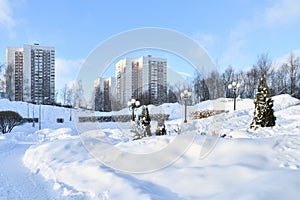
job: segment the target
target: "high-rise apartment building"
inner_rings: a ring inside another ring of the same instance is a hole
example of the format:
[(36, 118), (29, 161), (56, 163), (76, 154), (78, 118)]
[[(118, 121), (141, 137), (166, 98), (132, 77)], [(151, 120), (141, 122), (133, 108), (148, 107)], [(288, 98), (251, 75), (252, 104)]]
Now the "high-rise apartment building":
[(121, 103), (124, 107), (130, 99), (133, 98), (146, 101), (147, 99), (147, 104), (151, 104), (158, 105), (166, 102), (167, 98), (167, 60), (163, 58), (157, 58), (150, 56), (143, 56), (138, 59), (131, 59), (127, 58), (123, 59), (116, 63), (116, 97), (117, 101)]
[(22, 48), (16, 48), (10, 47), (6, 49), (6, 92), (11, 99), (18, 101), (23, 101), (23, 70), (24, 68), (23, 63), (24, 65), (23, 58), (24, 52)]
[(8, 47), (6, 50), (6, 69), (8, 75), (6, 81), (6, 91), (10, 99), (18, 101), (24, 101), (29, 102), (46, 104), (50, 104), (54, 103), (55, 99), (55, 51), (54, 47), (41, 46), (37, 44), (32, 45), (25, 45), (21, 48)]
[(95, 102), (94, 106), (94, 110), (99, 111), (111, 111), (112, 109), (112, 98), (115, 94), (115, 77), (111, 77), (109, 78), (97, 78), (94, 82), (94, 102)]
[[(133, 75), (138, 73), (137, 67), (138, 68), (137, 64), (134, 59), (126, 58), (125, 58), (116, 63), (116, 99), (123, 107), (123, 105), (127, 105), (127, 101), (131, 99), (137, 83), (137, 75), (135, 80), (132, 79)], [(135, 86), (135, 88), (132, 84), (133, 82)]]

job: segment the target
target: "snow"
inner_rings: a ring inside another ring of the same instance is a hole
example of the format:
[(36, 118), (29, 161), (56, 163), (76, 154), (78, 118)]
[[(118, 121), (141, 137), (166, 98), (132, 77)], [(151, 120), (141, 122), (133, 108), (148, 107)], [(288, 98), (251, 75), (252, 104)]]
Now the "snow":
[(27, 140), (21, 140), (19, 136), (15, 137), (11, 134), (4, 136), (2, 135), (0, 139), (0, 155), (1, 159), (0, 166), (0, 178), (1, 182), (0, 189), (0, 199), (24, 199), (28, 200), (35, 199), (61, 199), (59, 192), (52, 189), (52, 184), (47, 181), (40, 175), (32, 173), (30, 170), (23, 165), (22, 158), (27, 150), (30, 146)]
[[(150, 113), (165, 113), (170, 114), (170, 119), (166, 123), (170, 133), (165, 136), (154, 136), (132, 141), (129, 122), (123, 123), (104, 122), (100, 123), (88, 123), (83, 126), (79, 126), (73, 121), (69, 121), (70, 109), (47, 106), (42, 106), (42, 129), (38, 130), (38, 123), (33, 128), (31, 123), (14, 128), (11, 134), (0, 135), (0, 177), (1, 181), (0, 190), (0, 199), (153, 199), (157, 200), (170, 199), (296, 199), (300, 196), (300, 101), (288, 95), (279, 95), (272, 98), (274, 102), (275, 115), (277, 119), (275, 127), (261, 128), (254, 130), (249, 128), (253, 117), (254, 109), (253, 99), (237, 99), (237, 110), (233, 112), (233, 100), (223, 98), (213, 101), (202, 102), (197, 105), (188, 107), (188, 113), (196, 109), (224, 110), (229, 111), (220, 115), (200, 120), (188, 120), (187, 124), (182, 123), (183, 111), (181, 104), (165, 104), (160, 107), (149, 106)], [(33, 105), (20, 102), (12, 102), (0, 99), (0, 110), (11, 110), (18, 111), (23, 117), (32, 116), (32, 109)], [(104, 164), (99, 156), (105, 153), (112, 156), (111, 160), (118, 159), (121, 154), (126, 162), (127, 172), (123, 166), (110, 167)], [(103, 153), (103, 147), (112, 147), (122, 153), (116, 154), (109, 148)], [(179, 136), (173, 131), (177, 126), (184, 132)], [(71, 113), (73, 118), (81, 111), (72, 109)], [(64, 118), (64, 123), (56, 124), (56, 118)], [(156, 129), (155, 121), (151, 122), (152, 132)], [(35, 116), (38, 116), (39, 106), (35, 105)], [(101, 130), (84, 132), (84, 130), (93, 130), (94, 126)], [(118, 113), (129, 114), (128, 108)], [(96, 115), (108, 115), (112, 113), (101, 113), (97, 112)], [(135, 173), (129, 170), (136, 168), (140, 170)], [(109, 146), (103, 144), (103, 137)], [(87, 143), (94, 145), (92, 150)], [(226, 135), (224, 138), (217, 135)]]

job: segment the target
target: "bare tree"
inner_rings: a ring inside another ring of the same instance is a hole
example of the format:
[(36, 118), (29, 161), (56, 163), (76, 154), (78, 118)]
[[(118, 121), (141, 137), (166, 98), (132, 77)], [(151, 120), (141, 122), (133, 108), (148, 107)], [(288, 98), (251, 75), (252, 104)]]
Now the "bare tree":
[(236, 75), (235, 80), (240, 84), (240, 88), (238, 90), (238, 97), (239, 95), (242, 99), (244, 97), (245, 93), (245, 88), (246, 76), (244, 72), (242, 71), (241, 71)]
[(83, 88), (82, 81), (78, 80), (80, 81), (76, 81), (73, 85), (72, 87), (73, 99), (73, 107), (85, 108), (87, 107), (84, 96), (84, 92)]
[(212, 71), (211, 73), (205, 81), (208, 87), (209, 91), (210, 99), (214, 99), (225, 96), (224, 95), (224, 86), (223, 81), (218, 72), (219, 71)]
[(176, 99), (178, 99), (178, 102), (181, 103), (180, 96), (180, 94), (185, 88), (184, 84), (180, 82), (177, 83), (173, 85), (169, 85), (169, 94), (175, 96), (174, 99), (175, 99), (176, 96)]
[(3, 64), (0, 64), (0, 74), (2, 74), (4, 70), (5, 66), (4, 62)]
[(282, 69), (277, 70), (276, 74), (277, 84), (277, 90), (276, 95), (281, 94), (283, 94), (287, 92), (288, 85), (287, 80), (287, 75), (284, 68), (280, 68)]
[(3, 74), (4, 72), (5, 64), (3, 63), (4, 64), (0, 64), (0, 92), (4, 92), (5, 83)]
[(259, 55), (258, 54), (258, 59), (256, 65), (257, 66), (259, 70), (259, 74), (262, 75), (263, 75), (267, 78), (269, 74), (268, 74), (270, 69), (272, 65), (272, 62), (270, 58), (269, 59), (269, 54), (267, 53), (263, 53)]
[(73, 105), (74, 101), (73, 89), (69, 87), (67, 88), (66, 97), (66, 105)]
[(289, 79), (289, 87), (290, 91), (289, 91), (292, 96), (295, 96), (296, 88), (297, 76), (297, 72), (300, 64), (299, 61), (299, 57), (294, 57), (296, 56), (292, 53), (291, 53), (288, 59), (288, 63), (284, 64), (283, 63), (283, 67), (285, 71), (286, 72)]
[(245, 73), (244, 86), (244, 93), (246, 98), (254, 98), (255, 96), (256, 88), (257, 88), (260, 75), (259, 74), (259, 70), (257, 66), (253, 66), (250, 70)]
[(13, 82), (13, 71), (14, 73), (13, 65), (9, 64), (7, 65), (9, 66), (6, 66), (5, 78), (6, 80), (6, 92), (8, 96), (8, 97), (11, 101), (13, 98), (13, 88), (12, 88), (14, 83)]
[(234, 79), (234, 70), (232, 66), (230, 64), (225, 71), (222, 76), (223, 78), (224, 89), (226, 97), (229, 97), (230, 95), (230, 90), (228, 89), (228, 85), (232, 83)]
[(13, 111), (0, 111), (0, 130), (3, 134), (11, 132), (14, 127), (20, 125), (24, 123), (24, 121), (22, 117), (17, 113)]
[(300, 98), (300, 73), (298, 73), (297, 80), (298, 80), (297, 83), (298, 81), (297, 86), (297, 90), (295, 98), (296, 96), (299, 100)]
[(74, 92), (77, 86), (76, 82), (75, 84), (71, 86), (73, 87), (69, 87), (68, 84), (65, 84), (63, 88), (61, 90), (59, 94), (60, 94), (60, 98), (62, 99), (62, 104), (65, 105), (69, 106), (74, 105), (75, 101), (74, 103)]
[(278, 83), (278, 81), (276, 77), (276, 71), (274, 69), (270, 69), (269, 76), (269, 81), (270, 89), (269, 87), (270, 96), (272, 96), (276, 95), (277, 91), (278, 93), (278, 87), (277, 89)]
[(178, 98), (172, 90), (172, 89), (169, 85), (168, 87), (168, 103), (174, 103), (178, 102)]
[(199, 74), (197, 74), (193, 81), (194, 89), (194, 100), (196, 103), (210, 99), (209, 98), (209, 90), (204, 78)]
[(61, 88), (61, 93), (60, 94), (62, 95), (60, 95), (62, 99), (63, 103), (62, 101), (63, 105), (67, 105), (66, 104), (67, 97), (68, 87), (66, 83), (62, 89)]
[(195, 92), (194, 97), (195, 101), (198, 102), (202, 101), (201, 98), (203, 90), (202, 83), (203, 82), (201, 82), (203, 78), (200, 73), (196, 73), (193, 81), (194, 89), (194, 94)]

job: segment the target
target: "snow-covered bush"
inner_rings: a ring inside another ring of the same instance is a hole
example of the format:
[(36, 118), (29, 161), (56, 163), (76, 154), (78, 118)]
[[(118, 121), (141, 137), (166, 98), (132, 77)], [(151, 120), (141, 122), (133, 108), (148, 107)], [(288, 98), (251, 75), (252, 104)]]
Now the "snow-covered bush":
[(258, 88), (258, 93), (257, 91), (255, 102), (254, 100), (255, 108), (254, 113), (254, 117), (250, 126), (251, 128), (256, 129), (260, 127), (268, 127), (275, 126), (276, 117), (274, 115), (273, 105), (273, 101), (270, 97), (269, 89), (266, 82), (264, 75), (260, 80), (260, 82)]
[(165, 120), (164, 118), (159, 118), (161, 119), (156, 122), (158, 122), (157, 124), (156, 135), (158, 136), (162, 135), (166, 135)]
[(142, 112), (140, 116), (141, 120), (141, 124), (145, 127), (146, 135), (147, 136), (152, 136), (151, 129), (150, 130), (151, 124), (150, 126), (151, 119), (149, 113), (148, 107), (147, 106), (142, 108)]
[(20, 125), (24, 123), (24, 121), (22, 117), (17, 113), (12, 111), (0, 111), (0, 129), (3, 134), (11, 132), (14, 127)]

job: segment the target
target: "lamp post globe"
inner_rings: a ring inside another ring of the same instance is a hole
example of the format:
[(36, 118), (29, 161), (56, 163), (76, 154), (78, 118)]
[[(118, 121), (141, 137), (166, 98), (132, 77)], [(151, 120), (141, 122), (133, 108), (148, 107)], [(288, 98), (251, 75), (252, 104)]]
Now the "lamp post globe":
[(240, 87), (240, 83), (237, 83), (233, 81), (232, 83), (228, 85), (228, 89), (231, 90), (232, 89), (233, 90), (234, 104), (234, 110), (236, 110), (236, 103), (237, 91)]
[(187, 101), (192, 95), (192, 93), (186, 89), (180, 94), (180, 95), (183, 100), (184, 100), (185, 110), (185, 114), (184, 123), (187, 123)]
[(130, 111), (132, 111), (132, 121), (135, 121), (135, 116), (134, 112), (140, 105), (140, 101), (137, 100), (133, 98), (133, 99), (130, 100), (132, 101), (128, 101), (128, 106)]

